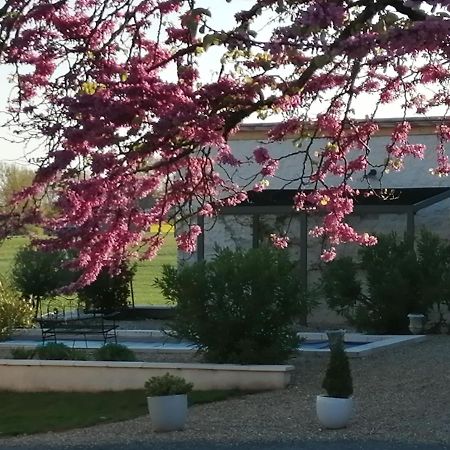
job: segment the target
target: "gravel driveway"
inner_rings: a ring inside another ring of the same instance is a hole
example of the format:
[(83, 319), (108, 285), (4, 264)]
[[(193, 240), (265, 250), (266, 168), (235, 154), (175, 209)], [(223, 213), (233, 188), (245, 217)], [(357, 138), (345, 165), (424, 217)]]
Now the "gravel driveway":
[(269, 392), (232, 399), (219, 403), (195, 406), (190, 409), (187, 427), (184, 432), (157, 434), (151, 433), (148, 417), (141, 417), (130, 421), (59, 433), (0, 439), (1, 450), (58, 448), (112, 450), (126, 449), (135, 450), (171, 449), (188, 450), (238, 448), (242, 450), (258, 449), (349, 450), (363, 449), (372, 450), (419, 450), (450, 449), (450, 336), (431, 336), (425, 342), (392, 349), (364, 358), (351, 360), (355, 391), (356, 414), (348, 429), (332, 431), (321, 430), (316, 420), (314, 408), (315, 395), (321, 391), (320, 386), (327, 362), (326, 358), (315, 356), (299, 356), (294, 362), (297, 368), (293, 385), (284, 391)]

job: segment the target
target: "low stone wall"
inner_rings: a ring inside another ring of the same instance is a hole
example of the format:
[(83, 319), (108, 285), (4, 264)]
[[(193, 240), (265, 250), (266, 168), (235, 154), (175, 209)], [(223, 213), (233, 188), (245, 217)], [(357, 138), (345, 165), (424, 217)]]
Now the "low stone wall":
[(65, 361), (29, 360), (13, 360), (1, 359), (0, 364), (0, 390), (39, 392), (37, 391), (74, 391), (81, 392), (118, 391), (130, 389), (142, 389), (146, 380), (153, 376), (163, 375), (168, 372), (174, 375), (182, 376), (188, 381), (194, 383), (194, 389), (199, 390), (222, 389), (256, 390), (272, 390), (285, 388), (290, 382), (294, 367), (287, 365), (254, 365), (250, 366), (210, 364), (172, 363), (116, 362)]

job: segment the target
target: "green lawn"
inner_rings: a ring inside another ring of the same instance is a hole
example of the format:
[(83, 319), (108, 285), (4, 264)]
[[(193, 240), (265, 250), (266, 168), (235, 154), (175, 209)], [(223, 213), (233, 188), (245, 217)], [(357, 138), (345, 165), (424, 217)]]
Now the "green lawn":
[[(166, 302), (158, 288), (153, 286), (153, 282), (156, 276), (160, 274), (164, 264), (176, 265), (176, 242), (173, 234), (169, 233), (164, 244), (155, 260), (139, 262), (136, 275), (133, 282), (135, 305), (156, 304), (165, 304)], [(27, 243), (27, 237), (15, 237), (5, 241), (0, 247), (0, 275), (9, 275), (12, 262), (15, 254), (19, 248)], [(52, 306), (57, 306), (61, 301), (52, 302)]]
[[(91, 393), (28, 393), (0, 392), (0, 436), (39, 433), (92, 426), (99, 423), (123, 421), (147, 414), (146, 398), (144, 390), (128, 390), (130, 391)], [(195, 391), (189, 394), (189, 404), (196, 404), (224, 400), (231, 397), (246, 394), (245, 392), (216, 390), (218, 391)]]
[(171, 232), (167, 237), (164, 245), (154, 260), (139, 262), (136, 274), (133, 281), (133, 288), (135, 300), (135, 304), (165, 304), (166, 302), (159, 289), (153, 285), (154, 279), (161, 274), (163, 265), (167, 264), (176, 265), (177, 256), (176, 255), (177, 251), (176, 242), (173, 234)]
[(9, 274), (13, 259), (18, 249), (27, 244), (29, 238), (23, 237), (16, 237), (6, 240), (0, 244), (0, 274), (6, 276)]

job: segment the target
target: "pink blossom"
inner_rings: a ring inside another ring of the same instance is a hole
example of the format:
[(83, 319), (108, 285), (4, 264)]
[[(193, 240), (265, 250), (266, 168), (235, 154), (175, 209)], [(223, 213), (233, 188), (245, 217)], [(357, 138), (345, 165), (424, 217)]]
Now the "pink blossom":
[(212, 217), (215, 215), (215, 211), (213, 207), (210, 203), (205, 203), (202, 207), (199, 212), (199, 215), (208, 217)]
[(288, 247), (289, 241), (290, 240), (288, 236), (275, 234), (276, 233), (272, 233), (270, 236), (271, 241), (273, 246), (277, 248), (283, 249)]
[(254, 184), (253, 191), (257, 192), (261, 192), (265, 190), (269, 186), (269, 182), (266, 180), (262, 180), (259, 182)]
[[(320, 221), (310, 235), (325, 239), (332, 246), (352, 242), (361, 245), (374, 245), (377, 238), (355, 230), (348, 222), (358, 191), (349, 186), (357, 179), (364, 183), (378, 126), (374, 119), (355, 120), (354, 106), (366, 101), (370, 115), (382, 103), (391, 105), (399, 99), (405, 111), (411, 109), (424, 116), (436, 108), (443, 110), (450, 106), (448, 60), (450, 56), (450, 21), (442, 12), (450, 1), (427, 0), (414, 13), (414, 20), (405, 19), (407, 2), (376, 2), (378, 7), (363, 9), (370, 27), (362, 28), (355, 22), (362, 12), (362, 2), (307, 0), (301, 2), (253, 1), (236, 16), (237, 25), (215, 33), (209, 28), (217, 19), (215, 10), (190, 9), (187, 1), (174, 0), (116, 1), (84, 0), (63, 1), (13, 0), (6, 2), (0, 18), (0, 62), (16, 71), (8, 114), (23, 138), (40, 137), (47, 151), (31, 187), (14, 196), (11, 214), (1, 214), (1, 235), (29, 224), (43, 226), (48, 232), (47, 247), (72, 249), (79, 256), (72, 264), (83, 272), (76, 285), (91, 282), (104, 267), (117, 268), (122, 260), (135, 256), (136, 246), (144, 247), (140, 254), (152, 259), (162, 244), (162, 233), (149, 237), (149, 226), (173, 220), (192, 220), (193, 215), (213, 216), (220, 207), (236, 206), (248, 200), (247, 190), (261, 191), (266, 187), (265, 178), (277, 175), (284, 187), (298, 186), (294, 209), (318, 214)], [(233, 138), (243, 121), (255, 114), (282, 117), (260, 142), (280, 142), (292, 138), (292, 142), (279, 145), (275, 159), (263, 145), (252, 152), (258, 168), (233, 153)], [(393, 129), (390, 141), (377, 161), (388, 160), (387, 169), (398, 170), (407, 164), (408, 157), (424, 158), (426, 146), (409, 141), (413, 123), (402, 120)], [(437, 139), (435, 176), (449, 175), (450, 165), (444, 144), (450, 141), (449, 125), (443, 122), (436, 130)], [(293, 20), (280, 22), (268, 35), (248, 31), (256, 16), (269, 17), (277, 7), (280, 15)], [(218, 75), (199, 81), (203, 62), (199, 54), (213, 46), (223, 61), (211, 70)], [(176, 238), (181, 250), (193, 251), (200, 231), (194, 226)], [(45, 191), (51, 193), (56, 208), (40, 208), (40, 198)], [(276, 236), (273, 243), (284, 248), (287, 244), (287, 236)], [(333, 246), (321, 256), (329, 261), (336, 252)], [(204, 33), (194, 33), (195, 26), (205, 21)], [(290, 170), (278, 174), (280, 161)], [(380, 17), (394, 22), (384, 27)], [(22, 204), (33, 205), (22, 212)]]
[(279, 162), (275, 160), (271, 159), (268, 159), (264, 164), (260, 172), (262, 176), (274, 176), (279, 166)]
[(263, 164), (270, 160), (270, 156), (267, 148), (263, 147), (259, 147), (253, 151), (253, 153), (256, 163), (261, 164)]
[(326, 262), (330, 262), (334, 260), (337, 254), (336, 251), (335, 247), (331, 247), (330, 249), (323, 250), (321, 257), (322, 261)]
[(178, 248), (184, 252), (191, 253), (195, 251), (197, 246), (197, 238), (202, 232), (201, 227), (197, 225), (192, 225), (187, 232), (183, 232), (177, 236), (176, 235), (176, 240)]

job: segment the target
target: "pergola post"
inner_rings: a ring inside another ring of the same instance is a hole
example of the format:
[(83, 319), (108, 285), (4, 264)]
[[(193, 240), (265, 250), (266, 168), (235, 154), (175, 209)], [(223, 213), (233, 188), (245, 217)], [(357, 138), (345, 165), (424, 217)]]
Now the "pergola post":
[(253, 214), (252, 217), (252, 248), (255, 249), (259, 247), (260, 235), (260, 218), (259, 214)]
[(307, 246), (307, 241), (308, 233), (307, 226), (308, 228), (307, 221), (307, 215), (303, 212), (300, 216), (300, 278), (301, 284), (303, 289), (307, 290), (308, 278), (308, 269)]
[(204, 216), (197, 215), (197, 224), (201, 229), (201, 233), (197, 238), (197, 262), (203, 261), (204, 259), (205, 240), (204, 229)]
[(411, 206), (407, 212), (406, 234), (406, 238), (408, 242), (412, 247), (414, 246), (415, 236), (415, 213), (413, 208)]

